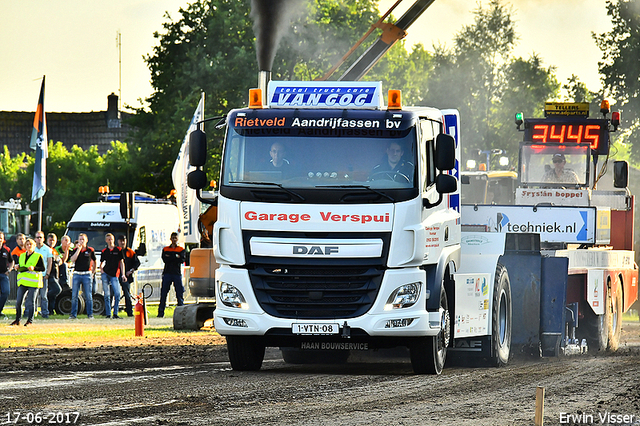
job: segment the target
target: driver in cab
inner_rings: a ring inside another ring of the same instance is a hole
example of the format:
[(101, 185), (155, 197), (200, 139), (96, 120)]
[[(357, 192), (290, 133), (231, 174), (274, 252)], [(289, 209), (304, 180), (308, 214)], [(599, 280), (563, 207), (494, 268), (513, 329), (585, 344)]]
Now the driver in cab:
[(564, 154), (560, 153), (557, 153), (553, 155), (552, 161), (553, 163), (553, 168), (551, 168), (544, 174), (543, 178), (543, 182), (556, 183), (561, 183), (578, 184), (579, 180), (577, 175), (574, 171), (569, 169), (565, 169), (566, 159)]
[(383, 179), (393, 180), (399, 182), (409, 182), (413, 181), (414, 165), (412, 162), (403, 159), (404, 151), (401, 145), (396, 142), (390, 142), (386, 150), (386, 158), (379, 164), (374, 167), (370, 175), (370, 180)]

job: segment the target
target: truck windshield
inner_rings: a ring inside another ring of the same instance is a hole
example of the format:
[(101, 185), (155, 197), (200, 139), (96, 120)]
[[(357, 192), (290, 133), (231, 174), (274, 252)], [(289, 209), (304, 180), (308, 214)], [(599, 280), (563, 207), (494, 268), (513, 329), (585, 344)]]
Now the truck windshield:
[(19, 223), (14, 210), (0, 208), (0, 231), (4, 231), (6, 240), (11, 236), (16, 234), (16, 233), (20, 232)]
[(561, 186), (566, 187), (580, 187), (588, 185), (588, 169), (590, 150), (588, 145), (563, 145), (553, 146), (547, 144), (543, 145), (522, 145), (521, 150), (520, 176), (523, 184), (547, 187)]
[[(127, 235), (127, 229), (126, 224), (122, 224), (122, 226), (105, 228), (101, 228), (86, 226), (70, 223), (67, 230), (66, 235), (68, 235), (73, 243), (77, 241), (80, 233), (86, 234), (88, 238), (88, 246), (99, 252), (106, 247), (105, 237), (107, 233), (113, 234), (116, 239), (121, 235)], [(131, 240), (132, 231), (129, 231), (129, 240)]]
[(231, 128), (228, 133), (222, 168), (223, 185), (279, 184), (287, 188), (321, 188), (333, 185), (348, 186), (366, 186), (376, 189), (405, 189), (414, 187), (416, 168), (415, 139), (415, 128), (398, 131), (379, 130), (359, 131), (352, 135), (336, 133), (301, 135), (301, 131), (274, 133), (275, 129), (254, 129), (250, 131)]

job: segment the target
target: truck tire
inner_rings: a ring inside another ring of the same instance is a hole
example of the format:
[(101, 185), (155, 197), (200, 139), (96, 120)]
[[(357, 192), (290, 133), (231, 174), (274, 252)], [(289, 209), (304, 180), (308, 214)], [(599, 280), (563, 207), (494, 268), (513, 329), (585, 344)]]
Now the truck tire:
[(259, 341), (259, 339), (253, 336), (228, 336), (226, 337), (229, 360), (233, 369), (237, 371), (256, 371), (260, 369), (265, 355), (265, 345)]
[[(92, 296), (93, 315), (104, 315), (105, 313), (105, 308), (104, 297), (103, 295), (98, 293), (94, 293)], [(117, 306), (115, 312), (117, 315)], [(86, 305), (86, 300), (85, 303)]]
[[(582, 322), (577, 329), (577, 334), (580, 339), (586, 339), (589, 350), (593, 352), (606, 350), (608, 345), (609, 321), (609, 317), (607, 314), (607, 308), (605, 308), (605, 314), (601, 315), (594, 314), (593, 310), (586, 300), (584, 302), (584, 309)], [(606, 295), (605, 302), (608, 307), (611, 302), (608, 300), (609, 294)]]
[(441, 288), (440, 302), (440, 306), (443, 310), (441, 321), (441, 331), (435, 336), (428, 336), (417, 339), (410, 347), (410, 357), (413, 370), (417, 374), (433, 374), (437, 375), (441, 374), (443, 368), (446, 360), (447, 348), (450, 341), (450, 332), (451, 328), (450, 317), (447, 298), (444, 284)]
[(497, 367), (507, 365), (510, 355), (511, 340), (512, 328), (512, 306), (509, 276), (506, 267), (498, 263), (496, 269), (492, 305), (491, 356), (490, 363)]
[(614, 286), (615, 292), (615, 296), (607, 299), (608, 303), (610, 301), (612, 305), (607, 305), (606, 310), (609, 315), (608, 328), (608, 349), (611, 351), (615, 351), (618, 349), (620, 340), (621, 333), (622, 311), (622, 287), (619, 276), (615, 282)]
[[(67, 316), (71, 314), (72, 304), (72, 291), (70, 288), (64, 290), (57, 296), (55, 306), (55, 310), (58, 314)], [(83, 313), (85, 309), (85, 301), (83, 297), (78, 297), (78, 314)]]

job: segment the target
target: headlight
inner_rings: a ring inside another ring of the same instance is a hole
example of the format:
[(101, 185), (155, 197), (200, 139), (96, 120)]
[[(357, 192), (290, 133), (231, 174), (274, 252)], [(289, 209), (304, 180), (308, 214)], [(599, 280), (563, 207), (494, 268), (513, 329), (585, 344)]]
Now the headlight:
[(385, 305), (384, 309), (389, 310), (409, 307), (415, 304), (419, 297), (421, 284), (417, 282), (403, 285), (394, 290), (389, 297)]
[(224, 282), (220, 282), (219, 290), (219, 295), (222, 303), (227, 306), (232, 307), (246, 309), (248, 308), (246, 301), (242, 293), (234, 286), (230, 284)]

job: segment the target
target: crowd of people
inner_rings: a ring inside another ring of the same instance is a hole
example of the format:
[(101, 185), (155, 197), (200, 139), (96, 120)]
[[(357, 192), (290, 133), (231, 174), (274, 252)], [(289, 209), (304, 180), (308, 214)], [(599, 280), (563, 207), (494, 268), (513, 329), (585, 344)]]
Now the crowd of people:
[[(81, 287), (86, 301), (86, 314), (89, 319), (93, 318), (93, 291), (94, 279), (98, 265), (95, 249), (87, 245), (88, 239), (86, 234), (81, 233), (73, 244), (67, 234), (61, 238), (59, 246), (57, 236), (51, 233), (46, 236), (42, 231), (37, 231), (33, 239), (21, 234), (16, 235), (14, 248), (10, 249), (6, 243), (4, 233), (0, 230), (0, 318), (8, 318), (3, 312), (11, 291), (9, 275), (14, 271), (17, 275), (16, 308), (16, 318), (10, 325), (20, 325), (23, 318), (25, 327), (32, 323), (36, 314), (46, 319), (54, 312), (56, 299), (63, 289), (71, 287), (72, 304), (69, 319), (76, 319), (78, 314), (78, 299)], [(122, 293), (124, 297), (125, 311), (128, 317), (133, 316), (132, 298), (130, 293), (135, 271), (140, 267), (140, 261), (135, 251), (127, 246), (127, 237), (121, 234), (117, 239), (109, 232), (105, 237), (105, 247), (100, 254), (100, 267), (104, 299), (105, 311), (104, 315), (108, 318), (119, 319), (119, 304)], [(183, 304), (184, 287), (182, 283), (181, 267), (185, 262), (185, 249), (177, 245), (178, 235), (174, 231), (171, 235), (171, 244), (163, 249), (162, 258), (165, 264), (163, 272), (160, 303), (158, 317), (163, 317), (167, 298), (171, 286), (173, 284), (179, 306)]]

